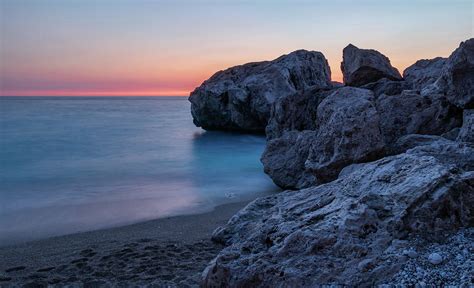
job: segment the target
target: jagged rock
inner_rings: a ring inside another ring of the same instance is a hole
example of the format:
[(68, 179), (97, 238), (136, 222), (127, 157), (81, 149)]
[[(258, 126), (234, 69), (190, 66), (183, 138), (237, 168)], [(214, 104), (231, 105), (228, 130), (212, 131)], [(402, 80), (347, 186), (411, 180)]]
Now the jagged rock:
[(381, 157), (385, 145), (380, 131), (379, 118), (376, 108), (373, 94), (370, 90), (350, 87), (345, 87), (337, 90), (323, 100), (317, 108), (317, 121), (320, 126), (316, 137), (311, 146), (306, 166), (310, 170), (323, 182), (331, 181), (336, 178), (342, 168), (348, 164), (371, 160)]
[[(440, 135), (462, 124), (462, 110), (451, 104), (441, 95), (422, 96), (415, 90), (403, 90), (400, 95), (381, 94), (376, 100), (370, 90), (351, 87), (344, 87), (325, 91), (315, 90), (281, 98), (275, 105), (267, 130), (268, 144), (261, 158), (266, 173), (281, 187), (288, 189), (298, 189), (334, 180), (345, 166), (355, 163), (374, 160), (391, 153), (400, 153), (404, 151), (396, 142), (402, 136), (412, 134)], [(286, 131), (310, 130), (318, 132), (309, 138), (293, 134), (274, 142)]]
[(458, 165), (457, 160), (471, 158), (474, 153), (472, 144), (464, 142), (441, 141), (409, 150), (405, 153), (381, 159), (372, 163), (362, 164), (352, 172), (332, 182), (296, 192), (290, 191), (257, 199), (231, 218), (227, 225), (216, 230), (213, 235), (213, 240), (227, 245), (204, 271), (202, 283), (204, 287), (312, 287), (324, 284), (341, 284), (353, 286), (370, 286), (379, 284), (399, 271), (408, 258), (402, 252), (410, 248), (410, 243), (404, 239), (416, 235), (431, 240), (459, 227), (474, 224), (474, 173), (465, 171), (463, 167)]
[(404, 70), (403, 75), (404, 80), (410, 84), (411, 89), (420, 90), (428, 85), (433, 83), (440, 77), (445, 64), (447, 60), (447, 58), (438, 57), (433, 59), (425, 59), (419, 60)]
[(437, 141), (450, 141), (440, 136), (432, 135), (409, 134), (401, 137), (392, 145), (390, 145), (390, 154), (398, 154), (403, 153), (410, 149), (414, 148), (418, 146), (429, 145)]
[(401, 80), (402, 78), (397, 69), (391, 66), (389, 59), (378, 51), (370, 49), (360, 49), (350, 43), (343, 51), (343, 60), (341, 64), (341, 69), (343, 73), (344, 84), (351, 86), (361, 86), (378, 80), (382, 78), (386, 78), (392, 80)]
[(461, 43), (459, 47), (450, 55), (444, 66), (441, 76), (432, 84), (422, 89), (422, 95), (441, 94), (445, 94), (449, 101), (461, 108), (466, 109), (470, 109), (474, 108), (474, 37)]
[(282, 137), (268, 141), (264, 152), (262, 155), (261, 160), (264, 166), (264, 172), (271, 177), (275, 184), (286, 189), (297, 189), (312, 186), (318, 183), (316, 176), (305, 169), (305, 163), (308, 157), (310, 146), (315, 141), (316, 131), (305, 131), (301, 132), (295, 131), (290, 131), (285, 133)]
[(474, 142), (474, 110), (464, 110), (463, 119), (463, 123), (461, 128), (457, 137), (457, 141), (472, 142)]
[(314, 87), (322, 88), (331, 87), (330, 70), (326, 59), (321, 52), (299, 50), (271, 61), (257, 62), (233, 67), (216, 73), (192, 92), (189, 98), (193, 120), (196, 126), (209, 130), (237, 130), (255, 132), (263, 132), (269, 119), (271, 106), (278, 98), (293, 94), (298, 90)]
[(380, 115), (380, 128), (383, 134), (386, 144), (394, 143), (399, 137), (409, 134), (429, 134), (440, 135), (452, 129), (461, 125), (462, 111), (455, 106), (450, 104), (443, 95), (430, 95), (423, 97), (417, 91), (411, 90), (405, 90), (399, 95), (391, 96), (383, 94), (377, 100), (377, 109)]
[(410, 90), (411, 86), (408, 82), (404, 81), (398, 81), (390, 80), (386, 78), (383, 78), (379, 80), (378, 81), (366, 84), (360, 87), (361, 88), (368, 89), (373, 91), (376, 98), (381, 95), (383, 94), (391, 96), (392, 95), (396, 95), (400, 94), (405, 90)]
[[(275, 129), (272, 135), (279, 133), (284, 133), (282, 137), (273, 139), (269, 141), (261, 159), (264, 166), (264, 170), (273, 180), (279, 186), (287, 189), (302, 188), (335, 179), (343, 167), (352, 163), (372, 160), (383, 156), (384, 143), (380, 130), (378, 116), (375, 106), (373, 94), (370, 90), (351, 87), (343, 87), (330, 92), (329, 96), (327, 91), (310, 97), (312, 100), (300, 100), (296, 106), (312, 103), (312, 105), (307, 105), (303, 116), (297, 117), (295, 105), (285, 111), (295, 111), (295, 117), (285, 117), (291, 125), (273, 127), (295, 128), (296, 119), (304, 120), (299, 124), (304, 129), (315, 129), (299, 134), (297, 130), (290, 133)], [(286, 116), (292, 114), (286, 112)]]
[(314, 88), (307, 91), (303, 91), (277, 99), (272, 108), (270, 119), (266, 128), (266, 133), (267, 139), (273, 139), (281, 136), (286, 131), (290, 131), (317, 130), (318, 126), (317, 119), (317, 108), (322, 100), (332, 93), (334, 89), (327, 90), (327, 89)]

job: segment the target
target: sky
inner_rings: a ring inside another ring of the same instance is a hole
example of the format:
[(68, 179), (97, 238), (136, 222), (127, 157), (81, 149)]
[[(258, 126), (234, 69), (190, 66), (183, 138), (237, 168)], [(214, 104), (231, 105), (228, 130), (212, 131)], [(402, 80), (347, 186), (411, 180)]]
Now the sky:
[(417, 60), (449, 55), (462, 41), (473, 37), (474, 9), (472, 0), (358, 0), (295, 1), (271, 0), (250, 1), (184, 0), (0, 0), (0, 95), (7, 96), (92, 96), (187, 95), (215, 72), (232, 66), (255, 61), (269, 60), (298, 49), (321, 51), (329, 61), (333, 81), (342, 81), (340, 66), (343, 48), (350, 43), (362, 48), (376, 49), (386, 55), (400, 72)]

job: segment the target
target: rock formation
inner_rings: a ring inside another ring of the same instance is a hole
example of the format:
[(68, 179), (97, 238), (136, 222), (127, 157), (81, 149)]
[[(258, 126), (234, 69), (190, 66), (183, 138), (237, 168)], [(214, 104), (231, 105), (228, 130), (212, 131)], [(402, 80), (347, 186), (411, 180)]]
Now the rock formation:
[(446, 95), (447, 99), (453, 104), (464, 109), (470, 109), (474, 108), (474, 37), (461, 43), (459, 47), (449, 56), (443, 68), (441, 75), (433, 84), (429, 85), (422, 90), (422, 95), (439, 94)]
[(283, 188), (298, 189), (313, 186), (320, 183), (315, 174), (308, 170), (305, 165), (308, 158), (309, 152), (312, 145), (316, 140), (317, 132), (308, 130), (303, 132), (293, 131), (285, 132), (283, 136), (269, 141), (261, 158), (264, 168), (264, 172), (271, 177), (275, 184)]
[(318, 179), (322, 182), (327, 182), (335, 179), (343, 167), (349, 164), (376, 159), (382, 155), (385, 145), (380, 128), (380, 120), (375, 105), (374, 97), (371, 91), (364, 89), (349, 87), (344, 87), (336, 91), (323, 100), (318, 107), (317, 111), (319, 128), (316, 137), (311, 146), (306, 164), (306, 168), (315, 174)]
[(341, 64), (341, 69), (343, 73), (343, 79), (345, 84), (351, 86), (361, 86), (373, 82), (375, 82), (380, 79), (385, 78), (392, 80), (401, 80), (402, 78), (397, 69), (391, 66), (389, 59), (378, 51), (369, 49), (360, 49), (350, 43), (343, 51), (343, 60)]
[(317, 130), (318, 126), (317, 117), (317, 108), (321, 102), (329, 95), (338, 88), (328, 89), (313, 88), (306, 91), (301, 91), (277, 99), (272, 107), (268, 124), (266, 128), (266, 135), (268, 140), (282, 136), (285, 131), (290, 131)]
[[(381, 94), (377, 97), (371, 90), (351, 87), (345, 87), (326, 91), (315, 91), (283, 98), (276, 102), (267, 129), (269, 141), (261, 159), (266, 173), (271, 177), (276, 184), (285, 189), (299, 189), (334, 180), (342, 168), (353, 163), (364, 162), (377, 159), (392, 153), (392, 145), (402, 136), (412, 134), (440, 135), (460, 126), (462, 122), (462, 110), (451, 104), (444, 96), (438, 95), (421, 96), (417, 90), (403, 90), (400, 94), (394, 95)], [(297, 135), (297, 131), (306, 131), (301, 135)], [(399, 89), (392, 87), (391, 93)], [(293, 132), (285, 136), (288, 131)]]
[(405, 90), (399, 95), (395, 95), (389, 96), (384, 94), (377, 99), (377, 109), (380, 116), (380, 128), (387, 144), (392, 143), (402, 136), (409, 134), (428, 134), (439, 135), (461, 125), (462, 111), (453, 105), (450, 104), (444, 96), (436, 95), (421, 96), (417, 91), (411, 90)]
[(209, 130), (237, 130), (253, 132), (263, 132), (268, 121), (272, 104), (279, 98), (293, 94), (299, 90), (314, 88), (324, 88), (331, 87), (330, 70), (327, 61), (321, 52), (299, 50), (270, 61), (258, 62), (237, 66), (218, 72), (191, 93), (189, 100), (191, 104), (191, 112), (196, 126)]
[[(405, 73), (410, 80), (398, 81), (382, 78), (357, 88), (343, 87), (334, 87), (330, 89), (312, 89), (279, 98), (273, 106), (266, 131), (269, 142), (261, 158), (266, 173), (281, 187), (287, 189), (299, 189), (334, 180), (342, 168), (350, 164), (372, 160), (391, 154), (398, 147), (392, 147), (400, 137), (411, 134), (440, 135), (453, 131), (462, 124), (462, 108), (453, 104), (447, 93), (433, 92), (428, 94), (425, 88), (440, 82), (443, 67), (438, 63), (454, 61), (451, 56), (447, 61), (440, 58), (432, 61), (424, 60), (413, 65)], [(373, 50), (369, 50), (356, 57), (360, 63), (373, 63), (374, 54), (383, 59), (382, 54)], [(315, 133), (306, 132), (302, 135), (291, 134), (283, 136), (287, 131), (307, 131), (315, 131)], [(427, 79), (422, 77), (422, 69), (429, 70)], [(294, 144), (298, 138), (298, 150), (288, 147)], [(456, 51), (453, 55), (464, 54)], [(364, 118), (364, 113), (368, 113), (369, 117)], [(357, 49), (349, 45), (349, 50)], [(284, 138), (277, 141), (278, 136)], [(371, 78), (364, 78), (367, 82)], [(432, 80), (438, 76), (438, 80)]]
[(404, 80), (410, 83), (412, 89), (420, 90), (429, 85), (433, 83), (440, 77), (445, 64), (447, 59), (442, 57), (438, 57), (433, 59), (425, 59), (419, 60), (415, 63), (404, 70), (403, 75)]
[[(385, 56), (374, 50), (363, 50), (351, 45), (344, 49), (342, 67), (346, 86), (333, 84), (323, 77), (326, 63), (322, 55), (313, 62), (322, 64), (312, 73), (298, 73), (305, 81), (290, 81), (276, 61), (242, 65), (218, 73), (194, 91), (191, 97), (195, 122), (208, 129), (234, 129), (258, 131), (266, 125), (267, 145), (261, 159), (265, 171), (280, 188), (298, 189), (256, 199), (213, 233), (213, 240), (226, 246), (203, 272), (203, 287), (312, 287), (324, 284), (367, 286), (387, 283), (387, 279), (399, 279), (404, 264), (418, 255), (409, 246), (413, 239), (422, 239), (428, 244), (457, 232), (459, 227), (474, 227), (474, 111), (473, 107), (474, 71), (474, 38), (464, 42), (446, 59), (420, 60), (405, 70), (403, 79)], [(303, 75), (319, 75), (315, 83)], [(238, 102), (239, 95), (245, 95), (245, 101)], [(272, 95), (263, 101), (260, 95)], [(228, 99), (225, 105), (220, 101), (224, 98)]]
[(232, 218), (227, 225), (214, 231), (213, 240), (223, 243), (227, 246), (209, 265), (203, 273), (203, 285), (209, 287), (312, 287), (323, 284), (343, 284), (352, 286), (380, 284), (398, 271), (408, 259), (401, 251), (408, 249), (406, 239), (418, 235), (432, 239), (463, 226), (474, 225), (474, 174), (471, 170), (474, 162), (474, 148), (471, 144), (454, 142), (447, 140), (415, 148), (399, 155), (360, 165), (357, 169), (330, 183), (294, 192), (290, 191), (258, 199), (251, 203)]

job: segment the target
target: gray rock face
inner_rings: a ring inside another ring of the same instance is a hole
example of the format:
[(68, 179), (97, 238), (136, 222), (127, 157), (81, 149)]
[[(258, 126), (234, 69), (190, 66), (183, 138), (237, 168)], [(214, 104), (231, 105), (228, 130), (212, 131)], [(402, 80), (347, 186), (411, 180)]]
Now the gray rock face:
[(430, 145), (438, 141), (447, 141), (449, 140), (440, 136), (432, 135), (409, 134), (401, 137), (392, 145), (390, 145), (390, 154), (400, 154), (405, 152), (410, 149), (417, 147), (417, 146)]
[(466, 109), (470, 109), (474, 108), (474, 37), (461, 43), (459, 47), (450, 55), (443, 69), (441, 76), (432, 84), (426, 87), (422, 91), (422, 95), (439, 94), (445, 94), (449, 101), (461, 108)]
[(373, 91), (374, 94), (376, 98), (383, 94), (391, 96), (392, 95), (396, 95), (400, 94), (405, 90), (410, 90), (411, 86), (408, 82), (404, 81), (398, 81), (390, 80), (386, 78), (382, 78), (376, 82), (372, 82), (368, 84), (361, 86), (360, 88), (368, 89), (372, 91)]
[(321, 52), (299, 50), (271, 61), (257, 62), (233, 67), (215, 74), (192, 92), (189, 98), (191, 105), (191, 112), (196, 126), (209, 130), (237, 130), (255, 132), (263, 132), (270, 116), (271, 106), (278, 98), (293, 94), (297, 91), (313, 87), (324, 88), (331, 87), (330, 70), (327, 61)]
[(315, 175), (306, 169), (305, 165), (309, 152), (311, 146), (315, 140), (317, 133), (314, 131), (290, 131), (285, 132), (283, 136), (272, 140), (269, 140), (261, 159), (264, 166), (264, 172), (268, 174), (279, 187), (286, 188), (297, 189), (312, 186), (319, 183)]
[(341, 64), (341, 69), (343, 73), (343, 79), (345, 84), (351, 86), (361, 86), (373, 82), (375, 82), (380, 79), (385, 78), (392, 80), (401, 80), (402, 78), (397, 69), (391, 66), (389, 59), (378, 51), (369, 49), (360, 49), (350, 43), (343, 51), (343, 60)]
[[(261, 159), (266, 173), (281, 187), (288, 189), (298, 189), (334, 180), (342, 169), (349, 164), (374, 160), (389, 154), (404, 152), (396, 142), (401, 136), (413, 134), (440, 135), (462, 125), (462, 110), (453, 105), (442, 95), (421, 96), (417, 90), (402, 90), (401, 94), (393, 95), (382, 93), (376, 99), (370, 90), (351, 87), (344, 87), (325, 91), (310, 91), (282, 98), (276, 102), (267, 130), (269, 141)], [(309, 138), (294, 134), (300, 130), (310, 130), (316, 133)], [(278, 141), (273, 141), (288, 131), (296, 132)], [(313, 175), (310, 182), (307, 175)], [(388, 83), (381, 79), (380, 83)], [(401, 86), (392, 91), (397, 91)]]
[(405, 238), (415, 235), (429, 239), (464, 226), (474, 224), (474, 173), (465, 170), (467, 166), (462, 167), (456, 161), (460, 159), (472, 159), (474, 152), (473, 144), (448, 141), (442, 141), (412, 149), (402, 154), (384, 158), (374, 162), (360, 165), (351, 172), (330, 183), (298, 191), (289, 191), (255, 200), (237, 214), (224, 226), (214, 231), (213, 240), (227, 245), (203, 272), (203, 287), (312, 287), (323, 284), (343, 284), (353, 286), (378, 284), (394, 275), (409, 258), (402, 252), (410, 248)]
[(282, 136), (284, 132), (289, 131), (317, 130), (319, 125), (317, 119), (317, 109), (322, 100), (336, 90), (334, 89), (323, 89), (325, 90), (317, 88), (278, 98), (272, 107), (270, 119), (266, 128), (266, 133), (267, 139), (273, 139)]
[(322, 101), (318, 107), (317, 112), (317, 121), (320, 127), (314, 142), (312, 143), (306, 166), (310, 170), (323, 182), (331, 181), (336, 178), (342, 168), (348, 164), (371, 160), (378, 158), (382, 155), (385, 146), (380, 129), (379, 118), (375, 105), (374, 97), (371, 91), (364, 89), (349, 87), (345, 87), (337, 90)]
[[(306, 108), (305, 116), (298, 118), (295, 106), (287, 110), (295, 112), (295, 117), (284, 117), (291, 125), (282, 126), (294, 128), (295, 119), (302, 119), (308, 121), (306, 125), (298, 124), (305, 129), (316, 129), (312, 131), (305, 131), (301, 133), (297, 131), (287, 132), (278, 130), (283, 136), (269, 141), (261, 159), (264, 166), (264, 170), (278, 186), (285, 188), (302, 188), (330, 181), (336, 178), (342, 168), (348, 164), (371, 160), (382, 156), (384, 145), (383, 139), (379, 126), (379, 121), (373, 94), (370, 90), (351, 87), (344, 87), (332, 91), (328, 93), (318, 94), (314, 96), (310, 95), (314, 104)], [(302, 101), (298, 103), (309, 103)]]
[(399, 95), (394, 96), (382, 95), (377, 99), (377, 109), (380, 115), (380, 128), (384, 136), (385, 142), (389, 144), (395, 142), (399, 137), (409, 134), (428, 134), (439, 135), (461, 125), (461, 119), (462, 111), (455, 106), (450, 104), (443, 95), (430, 95), (423, 97), (417, 91), (409, 90), (405, 90)]
[(463, 123), (456, 140), (458, 141), (469, 142), (474, 142), (474, 110), (464, 110), (463, 121)]
[(412, 89), (420, 90), (425, 87), (435, 82), (441, 75), (445, 64), (447, 60), (446, 58), (438, 57), (433, 59), (425, 59), (419, 60), (412, 65), (405, 69), (403, 73), (403, 77), (406, 82), (410, 83)]

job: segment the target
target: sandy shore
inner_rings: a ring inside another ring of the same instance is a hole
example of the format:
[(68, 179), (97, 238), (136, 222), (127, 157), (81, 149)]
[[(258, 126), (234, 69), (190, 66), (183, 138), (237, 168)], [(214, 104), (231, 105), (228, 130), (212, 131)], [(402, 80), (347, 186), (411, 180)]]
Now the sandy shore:
[(54, 284), (61, 286), (68, 284), (72, 286), (115, 286), (122, 283), (126, 286), (135, 285), (177, 286), (184, 287), (198, 285), (200, 274), (207, 264), (217, 253), (222, 248), (209, 240), (214, 229), (226, 223), (228, 219), (248, 202), (240, 202), (216, 207), (213, 211), (204, 214), (170, 217), (127, 226), (56, 237), (0, 248), (0, 286), (17, 286), (26, 284), (36, 287)]

